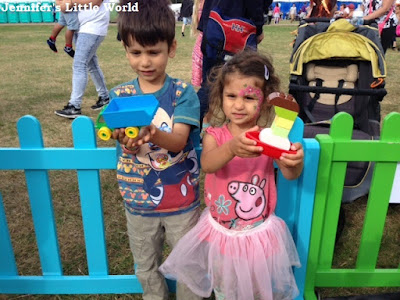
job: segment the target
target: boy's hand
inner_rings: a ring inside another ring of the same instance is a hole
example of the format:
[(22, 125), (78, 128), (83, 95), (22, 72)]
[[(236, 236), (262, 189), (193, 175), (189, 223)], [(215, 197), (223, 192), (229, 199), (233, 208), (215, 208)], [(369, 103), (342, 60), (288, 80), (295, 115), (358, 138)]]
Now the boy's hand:
[(126, 135), (125, 134), (125, 128), (117, 128), (112, 131), (111, 139), (112, 138), (116, 140), (121, 144), (125, 144), (124, 143), (123, 141)]
[[(229, 149), (232, 154), (239, 157), (246, 158), (256, 157), (260, 156), (260, 155), (263, 150), (264, 149), (260, 146), (256, 146), (256, 142), (250, 139), (245, 136), (245, 132), (244, 132), (239, 135), (235, 137), (231, 140), (229, 142)], [(260, 127), (256, 126), (252, 128), (247, 131), (258, 131)]]
[(138, 136), (135, 138), (128, 138), (126, 135), (123, 140), (123, 143), (129, 148), (137, 147), (149, 142), (154, 135), (157, 129), (155, 125), (151, 124), (148, 126), (142, 127), (139, 132)]

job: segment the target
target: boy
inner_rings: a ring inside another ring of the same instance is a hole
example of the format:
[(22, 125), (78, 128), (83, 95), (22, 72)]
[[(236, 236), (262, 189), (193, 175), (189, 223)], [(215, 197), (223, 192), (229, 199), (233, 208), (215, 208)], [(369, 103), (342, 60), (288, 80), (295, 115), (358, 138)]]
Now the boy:
[[(175, 38), (175, 17), (166, 0), (138, 0), (139, 12), (120, 12), (118, 20), (118, 31), (126, 51), (126, 56), (132, 69), (138, 74), (137, 78), (113, 88), (110, 92), (110, 98), (147, 94), (153, 94), (158, 100), (160, 105), (151, 125), (142, 128), (137, 138), (133, 139), (126, 137), (123, 129), (114, 129), (112, 137), (120, 142), (122, 152), (118, 157), (117, 177), (126, 212), (129, 240), (135, 264), (137, 265), (136, 274), (143, 287), (143, 300), (168, 299), (168, 292), (164, 277), (158, 270), (162, 260), (163, 245), (165, 239), (172, 248), (178, 240), (197, 223), (199, 215), (198, 185), (199, 177), (199, 169), (193, 144), (189, 136), (190, 132), (199, 126), (199, 102), (193, 87), (177, 79), (173, 79), (166, 74), (168, 59), (175, 56), (177, 44)], [(194, 294), (185, 286), (178, 283), (177, 292), (177, 300), (203, 299)], [(124, 0), (120, 5), (127, 5), (128, 1)]]

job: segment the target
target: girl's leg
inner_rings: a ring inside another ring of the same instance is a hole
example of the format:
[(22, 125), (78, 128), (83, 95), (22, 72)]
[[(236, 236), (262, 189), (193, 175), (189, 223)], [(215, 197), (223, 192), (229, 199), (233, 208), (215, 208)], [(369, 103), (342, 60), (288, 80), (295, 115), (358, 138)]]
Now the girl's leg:
[[(200, 212), (199, 208), (179, 215), (164, 217), (163, 220), (163, 224), (165, 228), (167, 241), (171, 248), (174, 248), (177, 243), (189, 230), (195, 226), (199, 218)], [(203, 298), (193, 293), (187, 286), (183, 284), (178, 282), (177, 285), (177, 300), (185, 300), (189, 299), (194, 300), (199, 300), (203, 299)]]

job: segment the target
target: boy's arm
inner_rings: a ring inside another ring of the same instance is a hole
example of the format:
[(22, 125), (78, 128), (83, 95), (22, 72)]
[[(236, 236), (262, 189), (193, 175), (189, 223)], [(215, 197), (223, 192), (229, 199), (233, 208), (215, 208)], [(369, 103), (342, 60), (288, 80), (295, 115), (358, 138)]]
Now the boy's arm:
[(291, 154), (283, 153), (280, 159), (275, 160), (284, 177), (289, 180), (295, 179), (299, 177), (303, 169), (304, 159), (304, 152), (301, 143), (295, 143), (291, 146), (291, 150), (297, 150), (297, 154)]

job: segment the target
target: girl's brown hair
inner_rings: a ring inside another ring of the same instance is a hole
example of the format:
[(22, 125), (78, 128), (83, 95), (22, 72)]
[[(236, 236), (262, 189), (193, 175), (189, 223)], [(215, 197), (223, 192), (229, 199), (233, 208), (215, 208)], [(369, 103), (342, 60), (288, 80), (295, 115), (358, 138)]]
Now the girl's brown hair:
[[(263, 80), (263, 87), (261, 88), (264, 94), (264, 99), (260, 111), (260, 115), (257, 121), (257, 125), (261, 127), (268, 127), (273, 120), (274, 113), (269, 104), (267, 104), (266, 98), (270, 93), (280, 91), (280, 78), (275, 74), (275, 70), (272, 64), (272, 59), (258, 52), (247, 49), (237, 54), (230, 60), (223, 65), (212, 68), (208, 81), (210, 88), (210, 96), (209, 108), (207, 116), (211, 126), (220, 126), (228, 121), (223, 111), (222, 100), (223, 102), (223, 90), (228, 76), (237, 73), (243, 76), (253, 76)], [(265, 78), (265, 67), (268, 69), (269, 75), (268, 81)]]

